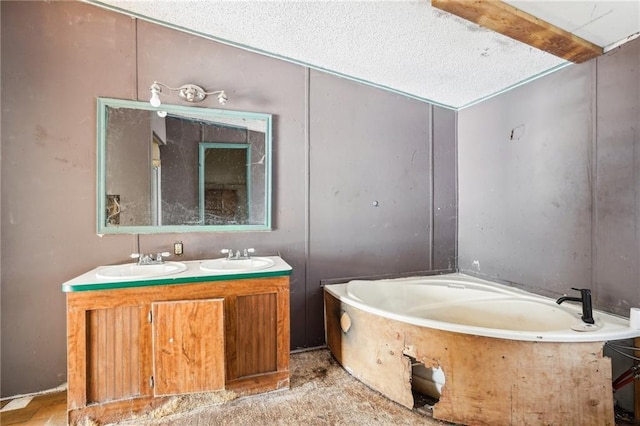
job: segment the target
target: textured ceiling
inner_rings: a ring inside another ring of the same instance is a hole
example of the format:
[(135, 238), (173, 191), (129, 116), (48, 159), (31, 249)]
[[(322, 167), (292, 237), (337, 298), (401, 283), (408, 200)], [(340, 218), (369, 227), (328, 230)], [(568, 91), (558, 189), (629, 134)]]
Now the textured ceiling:
[(91, 3), (223, 42), (389, 89), (443, 106), (458, 109), (472, 104), (567, 65), (566, 61), (432, 7), (429, 1), (253, 1), (132, 1), (110, 0), (100, 2), (87, 0)]

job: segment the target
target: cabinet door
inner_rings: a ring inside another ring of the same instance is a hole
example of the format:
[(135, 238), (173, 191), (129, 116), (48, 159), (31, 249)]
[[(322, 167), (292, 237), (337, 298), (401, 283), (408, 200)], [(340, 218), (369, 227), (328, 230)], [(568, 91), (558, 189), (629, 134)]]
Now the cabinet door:
[(86, 400), (88, 404), (119, 400), (148, 395), (152, 392), (149, 386), (149, 372), (146, 368), (147, 359), (145, 353), (150, 343), (149, 324), (147, 320), (149, 306), (121, 306), (86, 311), (86, 362), (86, 385)]
[(224, 320), (223, 299), (209, 299), (205, 300), (162, 302), (152, 303), (153, 322), (154, 392), (156, 396), (209, 391), (224, 389), (225, 370), (224, 357)]
[(230, 380), (274, 372), (278, 370), (277, 355), (278, 347), (277, 314), (277, 292), (245, 295), (230, 298), (228, 307), (229, 321), (227, 325), (229, 342), (227, 342), (229, 361), (228, 371)]

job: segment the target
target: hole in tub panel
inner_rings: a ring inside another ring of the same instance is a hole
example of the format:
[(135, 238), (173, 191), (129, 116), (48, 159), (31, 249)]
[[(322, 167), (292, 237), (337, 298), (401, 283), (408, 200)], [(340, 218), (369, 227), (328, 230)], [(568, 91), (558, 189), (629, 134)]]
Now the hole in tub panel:
[(414, 402), (414, 409), (432, 415), (433, 406), (439, 401), (445, 381), (444, 371), (438, 366), (434, 367), (427, 367), (422, 363), (410, 356), (407, 357), (410, 359), (412, 369), (411, 380), (411, 385)]

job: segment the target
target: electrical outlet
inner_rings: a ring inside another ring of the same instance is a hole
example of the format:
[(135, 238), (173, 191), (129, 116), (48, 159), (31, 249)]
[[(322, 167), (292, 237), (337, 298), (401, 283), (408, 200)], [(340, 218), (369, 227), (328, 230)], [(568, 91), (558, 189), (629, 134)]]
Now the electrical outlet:
[(183, 254), (183, 243), (180, 241), (174, 243), (174, 254), (177, 256), (182, 256)]

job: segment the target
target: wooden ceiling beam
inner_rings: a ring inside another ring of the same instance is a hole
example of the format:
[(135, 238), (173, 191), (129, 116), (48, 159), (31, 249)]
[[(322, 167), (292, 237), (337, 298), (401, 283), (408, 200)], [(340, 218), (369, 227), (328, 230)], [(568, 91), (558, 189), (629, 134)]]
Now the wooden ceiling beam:
[(432, 6), (463, 18), (484, 27), (574, 63), (581, 63), (603, 54), (603, 48), (587, 41), (551, 24), (499, 0), (431, 0)]

